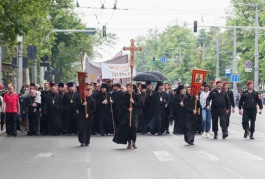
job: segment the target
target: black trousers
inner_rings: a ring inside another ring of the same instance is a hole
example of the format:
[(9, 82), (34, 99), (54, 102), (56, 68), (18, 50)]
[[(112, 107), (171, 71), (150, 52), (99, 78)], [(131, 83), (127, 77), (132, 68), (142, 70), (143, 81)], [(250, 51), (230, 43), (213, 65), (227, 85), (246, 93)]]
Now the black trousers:
[(218, 132), (218, 118), (220, 118), (220, 125), (222, 129), (222, 132), (226, 134), (227, 132), (227, 119), (226, 115), (225, 108), (213, 108), (211, 109), (212, 119), (212, 129), (214, 132)]
[[(242, 125), (244, 130), (251, 130), (249, 131), (253, 133), (255, 130), (255, 124), (257, 112), (257, 109), (255, 108), (248, 108), (250, 109), (245, 109), (243, 110)], [(250, 122), (250, 127), (249, 124), (249, 120)]]
[(39, 116), (29, 116), (28, 119), (29, 125), (29, 129), (28, 134), (30, 135), (34, 135), (38, 134), (38, 129), (40, 118)]
[(229, 127), (230, 121), (231, 111), (231, 107), (229, 108), (229, 112), (230, 113), (226, 114), (226, 121), (227, 127)]
[(17, 135), (17, 113), (6, 113), (6, 131), (7, 135)]
[(1, 112), (1, 129), (2, 131), (5, 123), (5, 113)]
[(131, 125), (133, 126), (131, 127), (129, 127), (128, 130), (129, 130), (128, 133), (128, 140), (127, 138), (129, 144), (130, 143), (132, 142), (135, 143), (136, 142), (137, 130), (136, 126)]
[(40, 119), (40, 133), (43, 135), (47, 135), (48, 133), (48, 124), (47, 115), (45, 114), (43, 114)]

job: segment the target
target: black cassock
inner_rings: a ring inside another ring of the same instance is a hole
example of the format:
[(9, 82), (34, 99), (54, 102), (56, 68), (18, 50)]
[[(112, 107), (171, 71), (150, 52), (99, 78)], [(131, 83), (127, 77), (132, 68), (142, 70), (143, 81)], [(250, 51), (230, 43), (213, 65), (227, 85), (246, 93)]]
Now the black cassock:
[(66, 94), (65, 92), (62, 98), (63, 109), (63, 113), (62, 117), (63, 117), (62, 123), (63, 125), (62, 130), (63, 134), (76, 134), (77, 132), (77, 124), (78, 122), (76, 110), (77, 108), (80, 104), (80, 98), (77, 92), (68, 92)]
[(150, 112), (151, 108), (151, 98), (150, 93), (146, 92), (147, 93), (142, 93), (139, 95), (141, 99), (142, 104), (142, 108), (139, 111), (139, 124), (138, 128), (139, 132), (141, 132), (143, 134), (147, 133), (147, 125), (150, 121), (151, 116)]
[(152, 94), (151, 105), (152, 118), (150, 122), (148, 124), (148, 130), (153, 134), (157, 133), (160, 134), (165, 132), (165, 126), (163, 126), (165, 119), (166, 110), (165, 105), (169, 103), (169, 98), (167, 93), (163, 91), (161, 92), (155, 92)]
[[(186, 94), (184, 98), (184, 102), (185, 116), (185, 125), (184, 136), (184, 140), (189, 143), (190, 142), (192, 142), (193, 144), (194, 140), (196, 131), (196, 124), (198, 116), (196, 113), (194, 116), (193, 111), (195, 108), (195, 97), (192, 97), (188, 94)], [(196, 109), (197, 111), (199, 107), (200, 109), (200, 104), (198, 99), (197, 101), (197, 107)]]
[(41, 109), (42, 109), (40, 121), (40, 133), (43, 135), (47, 135), (48, 133), (48, 124), (47, 115), (46, 102), (47, 98), (50, 93), (50, 90), (44, 90), (42, 91), (41, 92)]
[(61, 95), (57, 93), (52, 93), (52, 92), (47, 96), (46, 105), (47, 111), (47, 115), (49, 134), (52, 135), (59, 135), (61, 131), (62, 121), (62, 104)]
[[(31, 96), (26, 98), (25, 97), (24, 103), (25, 111), (27, 111), (28, 116), (29, 130), (27, 134), (28, 135), (37, 135), (38, 133), (39, 124), (40, 118), (40, 114), (39, 109), (40, 111), (41, 104), (35, 102), (35, 96)], [(33, 107), (32, 104), (35, 103), (38, 105), (35, 107)]]
[(113, 107), (113, 114), (115, 123), (115, 127), (118, 128), (119, 124), (119, 120), (120, 116), (119, 111), (122, 100), (123, 95), (124, 97), (124, 92), (123, 92), (119, 90), (120, 91), (113, 91), (112, 94), (113, 99), (111, 100), (114, 100)]
[(121, 102), (120, 110), (122, 118), (121, 118), (119, 126), (116, 131), (114, 136), (113, 141), (114, 142), (118, 144), (127, 144), (127, 141), (135, 143), (138, 124), (138, 116), (139, 110), (141, 107), (141, 101), (139, 95), (138, 95), (135, 93), (132, 94), (134, 102), (132, 105), (133, 110), (132, 113), (132, 125), (130, 128), (130, 113), (129, 109), (130, 105), (130, 94), (126, 92), (122, 99), (122, 104)]
[(185, 108), (180, 106), (180, 102), (182, 101), (183, 103), (185, 94), (176, 94), (173, 98), (173, 106), (172, 106), (174, 121), (174, 126), (173, 133), (176, 134), (184, 134), (185, 122)]
[[(102, 135), (108, 134), (114, 132), (112, 120), (111, 108), (110, 103), (110, 98), (112, 97), (110, 93), (106, 92), (106, 93), (99, 92), (96, 96), (97, 109), (96, 110), (98, 115), (98, 119), (99, 133)], [(109, 102), (106, 104), (102, 104), (102, 103), (105, 99)]]
[[(96, 101), (92, 98), (94, 97), (86, 97), (87, 104), (86, 109), (87, 107), (88, 118), (85, 118), (86, 113), (85, 108), (85, 106), (81, 105), (83, 104), (79, 105), (79, 115), (78, 132), (78, 138), (80, 143), (82, 144), (86, 144), (86, 145), (90, 143), (90, 138), (92, 130), (93, 119), (93, 115), (96, 109)], [(84, 101), (80, 102), (83, 103), (83, 102)]]

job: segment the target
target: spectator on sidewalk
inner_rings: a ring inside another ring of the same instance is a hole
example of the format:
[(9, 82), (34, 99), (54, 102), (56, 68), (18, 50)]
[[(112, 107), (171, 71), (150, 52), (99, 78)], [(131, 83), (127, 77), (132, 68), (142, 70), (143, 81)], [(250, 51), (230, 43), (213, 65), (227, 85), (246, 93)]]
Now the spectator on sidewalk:
[(18, 96), (15, 92), (14, 87), (11, 85), (9, 85), (8, 89), (8, 93), (6, 93), (3, 99), (2, 111), (6, 114), (6, 130), (7, 136), (17, 136), (17, 128), (16, 123), (17, 117), (20, 113), (19, 97)]

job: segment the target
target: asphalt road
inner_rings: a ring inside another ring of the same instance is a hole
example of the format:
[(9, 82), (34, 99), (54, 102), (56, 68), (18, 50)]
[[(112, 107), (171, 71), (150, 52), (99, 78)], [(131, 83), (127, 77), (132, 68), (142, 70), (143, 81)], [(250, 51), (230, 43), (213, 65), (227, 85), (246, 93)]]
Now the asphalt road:
[(92, 136), (90, 147), (80, 147), (76, 136), (63, 136), (53, 137), (47, 136), (29, 137), (22, 134), (16, 137), (0, 136), (0, 178), (5, 179), (91, 179), (180, 179), (184, 178), (205, 179), (265, 179), (265, 171), (265, 114), (258, 115), (255, 140), (243, 139), (243, 131), (241, 127), (241, 118), (236, 110), (236, 114), (232, 114), (231, 123), (229, 130), (229, 137), (225, 140), (221, 139), (221, 131), (218, 140), (215, 140), (197, 135), (195, 139), (195, 146), (187, 146), (182, 135), (171, 135), (173, 134), (159, 136), (145, 135), (138, 135), (137, 141), (138, 149), (127, 150), (125, 145), (118, 145), (112, 142), (112, 136)]

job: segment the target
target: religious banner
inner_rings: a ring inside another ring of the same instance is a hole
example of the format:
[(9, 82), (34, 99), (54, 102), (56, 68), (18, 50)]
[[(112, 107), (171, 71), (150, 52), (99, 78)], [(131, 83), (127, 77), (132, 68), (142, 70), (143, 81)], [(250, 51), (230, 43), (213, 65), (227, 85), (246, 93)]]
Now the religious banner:
[(102, 63), (101, 66), (102, 75), (102, 79), (110, 79), (123, 78), (127, 78), (131, 77), (131, 70), (130, 65), (129, 63), (121, 64), (114, 64)]
[(78, 76), (79, 88), (79, 95), (81, 99), (85, 99), (86, 93), (86, 72), (78, 72)]
[(192, 71), (192, 75), (191, 90), (191, 95), (194, 96), (198, 95), (198, 94), (203, 83), (206, 77), (207, 71), (208, 70), (194, 69)]

